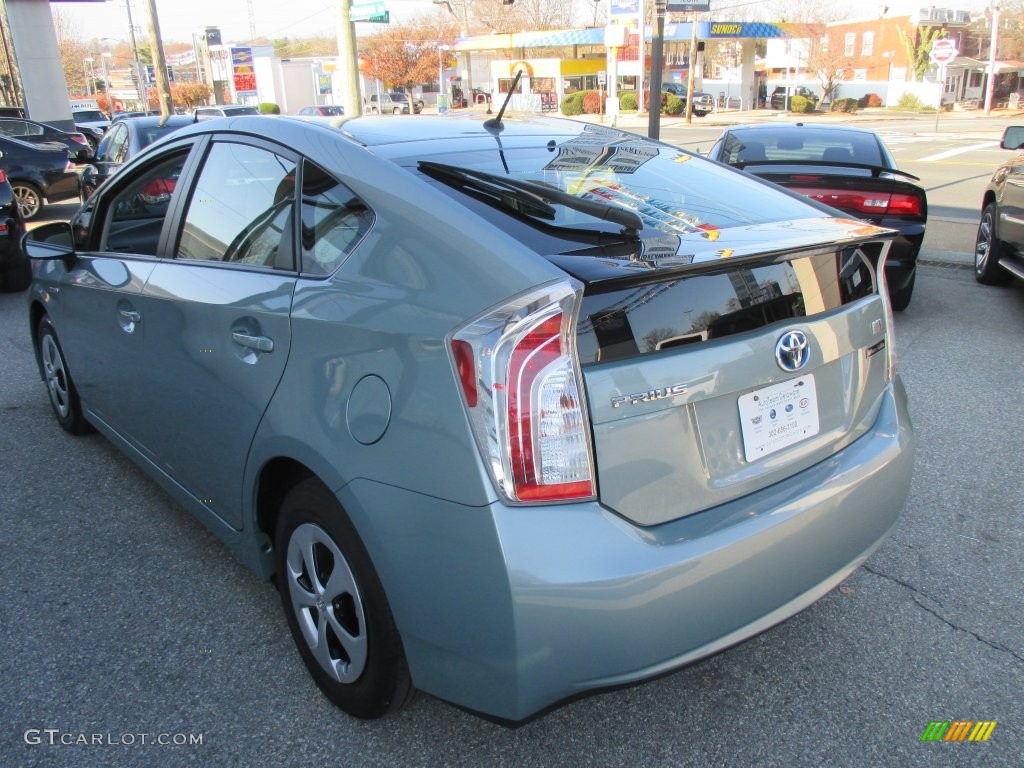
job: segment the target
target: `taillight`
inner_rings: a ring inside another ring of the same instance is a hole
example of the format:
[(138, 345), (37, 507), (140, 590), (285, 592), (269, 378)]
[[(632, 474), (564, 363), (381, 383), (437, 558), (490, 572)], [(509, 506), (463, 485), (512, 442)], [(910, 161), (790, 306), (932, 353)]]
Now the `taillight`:
[(877, 262), (877, 279), (879, 290), (885, 310), (886, 322), (886, 343), (887, 363), (886, 378), (890, 381), (895, 377), (896, 369), (895, 323), (885, 272), (885, 264), (893, 241), (889, 240), (883, 243)]
[(793, 191), (836, 208), (855, 211), (869, 216), (876, 215), (920, 216), (922, 212), (922, 202), (919, 196), (907, 193), (861, 192), (852, 190), (791, 187)]
[(547, 502), (593, 499), (595, 491), (590, 429), (575, 346), (575, 316), (582, 290), (576, 283), (565, 281), (523, 295), (460, 328), (451, 339), (452, 362), (460, 383), (474, 435), (497, 489), (512, 503)]
[(71, 135), (70, 138), (74, 141), (81, 144), (86, 145), (88, 142), (83, 136), (79, 135)]
[(0, 170), (0, 183), (3, 183), (7, 181), (6, 173), (1, 168)]

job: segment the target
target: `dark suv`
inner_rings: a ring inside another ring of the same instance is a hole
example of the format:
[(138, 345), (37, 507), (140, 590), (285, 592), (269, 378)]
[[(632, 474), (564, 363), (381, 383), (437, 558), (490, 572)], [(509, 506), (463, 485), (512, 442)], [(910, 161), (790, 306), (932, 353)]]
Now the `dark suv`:
[(787, 87), (783, 86), (779, 86), (774, 89), (771, 96), (770, 103), (772, 109), (782, 110), (791, 108), (791, 101), (796, 96), (802, 97), (813, 103), (815, 109), (820, 98), (811, 90), (803, 86), (788, 86), (788, 93), (789, 103), (787, 103)]

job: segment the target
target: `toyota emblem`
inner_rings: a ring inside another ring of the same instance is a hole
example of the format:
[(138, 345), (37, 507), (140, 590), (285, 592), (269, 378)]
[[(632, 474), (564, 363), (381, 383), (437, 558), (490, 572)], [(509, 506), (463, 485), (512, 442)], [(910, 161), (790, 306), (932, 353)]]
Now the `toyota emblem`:
[(811, 344), (805, 333), (799, 330), (786, 331), (778, 340), (775, 349), (775, 355), (778, 365), (787, 372), (794, 372), (800, 370), (807, 362), (810, 356)]

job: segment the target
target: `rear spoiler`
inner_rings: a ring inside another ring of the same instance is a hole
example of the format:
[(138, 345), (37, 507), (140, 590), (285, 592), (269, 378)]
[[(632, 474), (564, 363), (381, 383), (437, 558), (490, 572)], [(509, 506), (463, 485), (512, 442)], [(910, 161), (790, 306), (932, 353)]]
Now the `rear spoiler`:
[(879, 177), (883, 173), (889, 173), (899, 175), (920, 182), (920, 177), (902, 170), (875, 165), (852, 162), (844, 162), (809, 160), (805, 161), (783, 160), (752, 160), (746, 161), (738, 160), (728, 164), (732, 167), (743, 169), (753, 167), (784, 167), (799, 168), (802, 173), (810, 167), (843, 168), (845, 169), (852, 168), (871, 171), (873, 177)]

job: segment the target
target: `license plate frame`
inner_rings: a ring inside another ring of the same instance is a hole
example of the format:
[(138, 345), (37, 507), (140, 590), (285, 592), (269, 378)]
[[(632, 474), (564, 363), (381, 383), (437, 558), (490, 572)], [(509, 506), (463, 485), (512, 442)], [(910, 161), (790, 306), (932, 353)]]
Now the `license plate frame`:
[(745, 459), (750, 464), (818, 434), (821, 429), (814, 374), (807, 374), (800, 377), (764, 387), (740, 396), (737, 400)]

